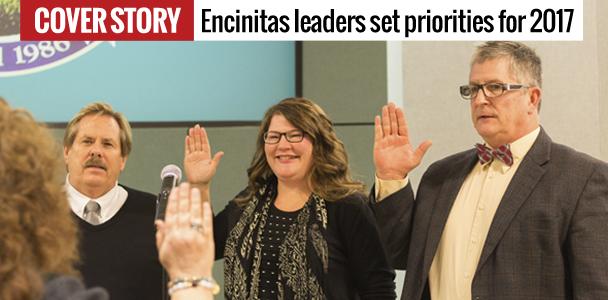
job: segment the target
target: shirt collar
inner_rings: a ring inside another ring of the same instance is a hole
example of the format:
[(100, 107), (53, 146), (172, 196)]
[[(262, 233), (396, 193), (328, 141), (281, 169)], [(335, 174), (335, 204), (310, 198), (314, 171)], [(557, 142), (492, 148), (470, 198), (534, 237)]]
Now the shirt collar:
[[(531, 148), (538, 136), (540, 132), (540, 126), (534, 130), (511, 143), (509, 145), (513, 158), (513, 165), (509, 166), (501, 162), (500, 165), (500, 169), (503, 174), (512, 167), (519, 164), (520, 161), (524, 158), (527, 153)], [(487, 164), (486, 167), (490, 167), (490, 164)], [(484, 145), (489, 146), (486, 142)]]
[(513, 155), (514, 161), (523, 159), (523, 158), (531, 148), (538, 136), (540, 132), (540, 127), (537, 128), (524, 136), (515, 141), (510, 144), (510, 149)]
[(83, 194), (76, 189), (69, 181), (69, 174), (67, 174), (65, 184), (68, 197), (72, 211), (79, 216), (83, 216), (84, 212), (84, 208), (89, 201), (94, 200), (100, 205), (101, 209), (100, 214), (103, 219), (104, 213), (104, 208), (107, 208), (113, 200), (117, 198), (117, 194), (119, 190), (118, 182), (116, 182), (113, 188), (109, 191), (103, 195), (97, 198), (91, 198)]

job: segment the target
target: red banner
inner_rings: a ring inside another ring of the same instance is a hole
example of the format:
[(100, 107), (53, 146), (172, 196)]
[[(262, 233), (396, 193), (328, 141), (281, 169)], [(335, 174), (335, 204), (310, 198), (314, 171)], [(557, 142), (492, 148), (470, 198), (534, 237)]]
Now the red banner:
[(74, 41), (94, 41), (157, 40), (190, 41), (194, 39), (193, 29), (194, 11), (193, 0), (117, 0), (21, 0), (20, 33), (21, 40)]

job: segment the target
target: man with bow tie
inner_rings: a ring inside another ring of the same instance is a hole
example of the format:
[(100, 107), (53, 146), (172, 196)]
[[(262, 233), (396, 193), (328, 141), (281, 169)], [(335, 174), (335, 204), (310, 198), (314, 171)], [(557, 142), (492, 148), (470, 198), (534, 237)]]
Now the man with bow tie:
[(432, 164), (423, 175), (415, 198), (407, 175), (418, 165), (431, 144), (428, 140), (415, 149), (410, 143), (404, 113), (392, 103), (382, 108), (382, 117), (375, 117), (374, 161), (376, 169), (376, 184), (371, 196), (371, 201), (390, 260), (395, 268), (407, 270), (402, 298), (410, 300), (507, 299), (608, 299), (608, 164), (552, 141), (538, 122), (542, 94), (541, 61), (533, 50), (518, 42), (488, 42), (478, 47), (471, 64), (469, 83), (460, 87), (461, 96), (470, 101), (473, 126), (483, 141), (472, 149), (452, 155)]

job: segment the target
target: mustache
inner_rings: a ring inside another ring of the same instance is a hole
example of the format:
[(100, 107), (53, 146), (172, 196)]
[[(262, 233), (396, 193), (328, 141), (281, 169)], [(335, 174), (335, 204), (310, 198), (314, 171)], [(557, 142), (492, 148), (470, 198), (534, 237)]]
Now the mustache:
[(85, 162), (84, 166), (85, 168), (92, 167), (97, 167), (106, 170), (107, 168), (104, 162), (98, 157), (95, 156), (90, 158)]

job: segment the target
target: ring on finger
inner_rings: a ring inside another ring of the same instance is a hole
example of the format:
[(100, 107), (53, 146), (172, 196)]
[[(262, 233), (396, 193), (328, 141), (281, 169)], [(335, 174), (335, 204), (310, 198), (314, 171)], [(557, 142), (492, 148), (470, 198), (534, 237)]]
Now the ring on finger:
[(191, 221), (190, 226), (193, 229), (197, 231), (202, 233), (204, 228), (204, 225), (199, 221)]

